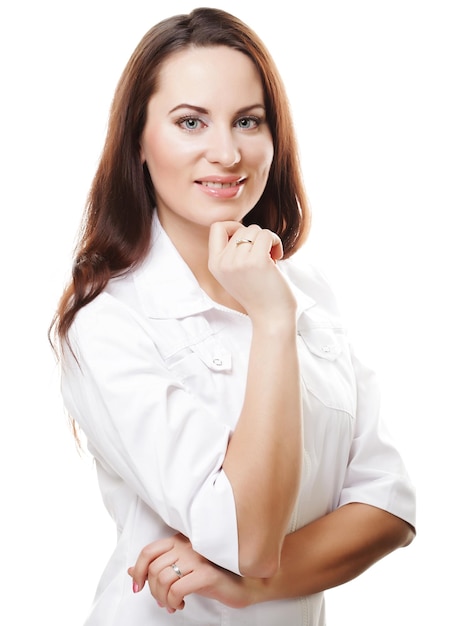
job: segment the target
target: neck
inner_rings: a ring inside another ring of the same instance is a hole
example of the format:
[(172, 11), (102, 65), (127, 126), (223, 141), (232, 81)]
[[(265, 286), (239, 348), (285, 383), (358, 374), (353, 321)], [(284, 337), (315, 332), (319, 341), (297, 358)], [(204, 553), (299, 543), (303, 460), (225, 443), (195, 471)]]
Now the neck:
[(203, 290), (214, 302), (243, 313), (247, 313), (242, 307), (222, 286), (211, 273), (208, 268), (209, 250), (209, 228), (195, 225), (188, 222), (181, 224), (173, 224), (167, 225), (159, 214), (159, 221), (179, 253), (194, 275), (200, 286)]

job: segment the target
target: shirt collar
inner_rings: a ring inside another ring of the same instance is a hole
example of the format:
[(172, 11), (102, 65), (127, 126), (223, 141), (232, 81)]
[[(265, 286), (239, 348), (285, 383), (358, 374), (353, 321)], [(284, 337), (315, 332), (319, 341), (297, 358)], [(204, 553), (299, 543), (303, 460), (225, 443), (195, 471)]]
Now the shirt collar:
[[(201, 288), (192, 272), (181, 256), (161, 225), (155, 209), (153, 218), (151, 242), (149, 252), (145, 260), (134, 272), (134, 282), (146, 315), (151, 318), (158, 319), (166, 319), (181, 318), (201, 313), (214, 308), (224, 309), (212, 300)], [(298, 304), (298, 318), (307, 309), (314, 305), (315, 301), (299, 289), (284, 273), (296, 297)], [(282, 270), (282, 262), (278, 265)]]

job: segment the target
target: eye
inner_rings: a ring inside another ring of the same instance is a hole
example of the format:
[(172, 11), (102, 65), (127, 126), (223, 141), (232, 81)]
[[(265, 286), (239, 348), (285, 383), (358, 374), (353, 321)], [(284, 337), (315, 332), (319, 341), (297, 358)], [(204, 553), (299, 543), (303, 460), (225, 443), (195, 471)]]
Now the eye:
[(235, 125), (244, 130), (251, 130), (257, 128), (261, 123), (261, 119), (256, 116), (244, 116), (246, 117), (239, 118), (236, 123), (237, 124)]
[(204, 128), (205, 125), (200, 118), (189, 116), (185, 116), (181, 118), (175, 122), (183, 129), (189, 131), (195, 131), (201, 129), (199, 128)]

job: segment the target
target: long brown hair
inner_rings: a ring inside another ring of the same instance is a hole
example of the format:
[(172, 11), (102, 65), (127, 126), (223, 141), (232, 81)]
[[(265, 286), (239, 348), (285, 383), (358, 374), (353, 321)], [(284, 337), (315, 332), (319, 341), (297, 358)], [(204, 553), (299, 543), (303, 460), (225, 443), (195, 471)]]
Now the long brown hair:
[(197, 8), (187, 15), (179, 15), (163, 20), (145, 34), (129, 60), (119, 81), (111, 107), (108, 130), (102, 155), (87, 201), (75, 252), (71, 279), (63, 293), (48, 334), (63, 343), (77, 312), (103, 291), (109, 279), (139, 264), (148, 251), (155, 198), (150, 172), (140, 158), (140, 140), (144, 128), (148, 101), (157, 89), (161, 66), (170, 55), (191, 46), (203, 47), (224, 45), (242, 52), (252, 59), (260, 75), (265, 96), (267, 119), (273, 138), (274, 156), (265, 190), (257, 203), (244, 219), (244, 224), (256, 223), (277, 233), (283, 242), (285, 258), (291, 255), (304, 241), (308, 233), (310, 217), (302, 179), (296, 142), (289, 105), (283, 84), (273, 60), (259, 37), (239, 19), (221, 10), (210, 8)]

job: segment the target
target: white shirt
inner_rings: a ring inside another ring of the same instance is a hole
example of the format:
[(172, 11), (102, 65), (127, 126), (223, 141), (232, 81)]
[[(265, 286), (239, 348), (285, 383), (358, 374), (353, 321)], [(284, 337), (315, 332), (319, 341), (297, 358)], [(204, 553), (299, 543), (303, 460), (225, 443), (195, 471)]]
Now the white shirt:
[[(323, 594), (262, 604), (237, 610), (195, 595), (187, 596), (185, 609), (172, 615), (159, 608), (147, 590), (135, 595), (127, 571), (144, 545), (178, 531), (189, 537), (195, 550), (222, 567), (238, 573), (237, 523), (232, 487), (221, 468), (230, 436), (239, 417), (244, 396), (252, 327), (249, 317), (215, 303), (204, 293), (155, 217), (150, 252), (141, 267), (109, 282), (105, 291), (78, 313), (70, 331), (70, 341), (79, 364), (67, 349), (62, 370), (62, 392), (66, 408), (83, 430), (96, 463), (101, 494), (118, 530), (118, 543), (103, 573), (86, 626), (137, 626), (189, 624), (200, 626), (317, 626), (325, 623)], [(301, 366), (304, 430), (304, 460), (301, 486), (289, 532), (347, 503), (362, 502), (382, 508), (415, 525), (415, 496), (400, 457), (379, 423), (379, 396), (375, 378), (353, 355), (328, 286), (319, 274), (288, 259), (277, 264), (291, 284), (298, 301), (297, 342)]]

